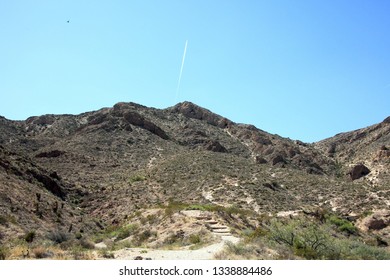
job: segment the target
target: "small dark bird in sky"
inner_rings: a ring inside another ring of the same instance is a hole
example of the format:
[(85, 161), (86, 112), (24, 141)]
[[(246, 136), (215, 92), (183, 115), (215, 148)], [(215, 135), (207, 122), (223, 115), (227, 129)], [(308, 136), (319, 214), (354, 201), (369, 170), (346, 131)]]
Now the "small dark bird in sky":
[(67, 19), (67, 23), (70, 23), (69, 19), (68, 21)]

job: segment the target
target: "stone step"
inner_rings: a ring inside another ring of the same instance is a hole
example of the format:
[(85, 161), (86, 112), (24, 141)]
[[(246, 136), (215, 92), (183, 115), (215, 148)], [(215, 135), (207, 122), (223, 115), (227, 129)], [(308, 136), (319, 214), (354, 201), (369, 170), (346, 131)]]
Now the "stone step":
[(208, 227), (212, 229), (228, 229), (228, 227), (224, 225), (214, 224), (216, 225), (209, 225)]
[(206, 223), (209, 224), (217, 224), (218, 222), (219, 221), (211, 220), (207, 220)]
[(195, 219), (200, 220), (207, 220), (211, 218), (207, 216), (206, 216), (196, 216)]
[(231, 233), (230, 229), (213, 229), (212, 232), (214, 233), (225, 234), (229, 234)]

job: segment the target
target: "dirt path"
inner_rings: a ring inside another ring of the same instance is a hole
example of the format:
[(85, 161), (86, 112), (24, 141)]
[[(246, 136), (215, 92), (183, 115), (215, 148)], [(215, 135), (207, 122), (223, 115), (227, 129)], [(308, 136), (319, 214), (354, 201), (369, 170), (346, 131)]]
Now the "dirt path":
[(222, 240), (218, 243), (214, 244), (195, 250), (186, 249), (180, 250), (161, 250), (138, 248), (128, 248), (120, 250), (114, 252), (115, 256), (115, 259), (121, 259), (119, 260), (129, 259), (134, 260), (137, 256), (141, 256), (143, 259), (148, 258), (155, 260), (207, 260), (214, 259), (214, 255), (219, 252), (222, 251), (227, 241), (228, 242), (237, 243), (239, 240), (239, 238), (229, 235), (231, 236), (221, 236)]

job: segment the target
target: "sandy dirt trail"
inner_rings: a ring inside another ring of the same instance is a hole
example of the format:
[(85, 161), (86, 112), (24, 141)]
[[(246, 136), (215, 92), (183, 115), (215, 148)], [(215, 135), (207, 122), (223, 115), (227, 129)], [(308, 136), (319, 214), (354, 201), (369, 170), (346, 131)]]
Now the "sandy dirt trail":
[(135, 257), (140, 256), (144, 259), (149, 258), (153, 260), (207, 260), (214, 259), (215, 254), (222, 251), (227, 242), (237, 243), (239, 240), (239, 238), (229, 235), (231, 236), (221, 236), (222, 240), (218, 243), (214, 244), (195, 250), (186, 249), (180, 250), (160, 250), (140, 248), (128, 248), (120, 250), (114, 252), (115, 258), (120, 260), (129, 259), (133, 260)]

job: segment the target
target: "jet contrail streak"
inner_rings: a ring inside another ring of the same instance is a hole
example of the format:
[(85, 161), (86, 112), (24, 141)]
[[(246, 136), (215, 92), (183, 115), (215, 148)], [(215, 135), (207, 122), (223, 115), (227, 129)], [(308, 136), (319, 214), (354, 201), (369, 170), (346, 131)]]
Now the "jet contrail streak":
[(175, 101), (176, 102), (178, 97), (180, 85), (183, 69), (184, 64), (186, 55), (187, 46), (188, 40), (186, 40), (185, 44), (184, 51), (182, 59), (181, 67), (178, 81), (178, 85), (177, 85)]

